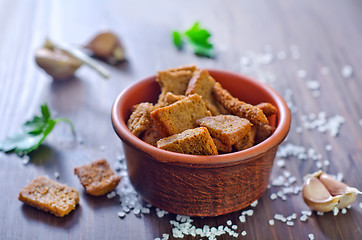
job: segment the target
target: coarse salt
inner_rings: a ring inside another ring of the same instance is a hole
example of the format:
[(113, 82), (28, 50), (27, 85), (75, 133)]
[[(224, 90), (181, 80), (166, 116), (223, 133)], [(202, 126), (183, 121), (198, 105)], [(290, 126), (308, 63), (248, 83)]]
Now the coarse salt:
[(256, 207), (258, 203), (258, 200), (256, 200), (249, 205), (252, 207)]
[(300, 221), (304, 222), (307, 221), (308, 217), (307, 215), (303, 215), (300, 217)]
[(310, 233), (312, 234), (308, 234), (308, 236), (309, 240), (314, 240), (315, 238), (314, 239), (314, 234)]
[(342, 214), (346, 214), (347, 213), (347, 209), (345, 208), (344, 207), (341, 211)]
[(345, 78), (350, 78), (352, 76), (353, 72), (353, 68), (349, 65), (345, 65), (345, 67), (344, 65), (341, 71), (341, 75)]
[(307, 88), (311, 90), (316, 90), (320, 89), (320, 83), (318, 81), (314, 80), (309, 80), (311, 81), (307, 81), (306, 84)]

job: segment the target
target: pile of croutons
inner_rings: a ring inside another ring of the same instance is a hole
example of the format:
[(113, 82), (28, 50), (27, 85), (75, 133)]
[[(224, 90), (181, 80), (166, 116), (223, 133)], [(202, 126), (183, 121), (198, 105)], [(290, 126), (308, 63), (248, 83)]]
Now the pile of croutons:
[(261, 103), (255, 106), (241, 101), (233, 96), (209, 75), (209, 71), (198, 69), (193, 65), (187, 65), (158, 72), (156, 81), (160, 84), (161, 91), (157, 104), (145, 102), (138, 104), (133, 107), (131, 115), (127, 123), (129, 130), (136, 136), (148, 143), (161, 149), (185, 154), (204, 155), (215, 155), (219, 153), (229, 153), (235, 151), (240, 151), (259, 143), (269, 137), (274, 132), (274, 127), (270, 126), (267, 117), (277, 113), (277, 109), (271, 103)]

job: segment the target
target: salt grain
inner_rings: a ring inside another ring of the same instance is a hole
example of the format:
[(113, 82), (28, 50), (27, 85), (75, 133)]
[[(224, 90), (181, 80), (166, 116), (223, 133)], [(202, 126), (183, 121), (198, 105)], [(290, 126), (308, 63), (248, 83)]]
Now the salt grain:
[(275, 200), (277, 198), (277, 194), (273, 193), (270, 195), (270, 199), (273, 200)]
[(276, 162), (277, 166), (281, 168), (285, 167), (285, 160), (283, 159), (281, 159)]
[(311, 81), (307, 81), (306, 84), (307, 88), (311, 90), (318, 90), (320, 88), (320, 84), (319, 82), (314, 80), (309, 80)]
[(242, 236), (246, 236), (247, 234), (248, 233), (244, 230), (241, 234)]
[(254, 202), (249, 205), (252, 207), (256, 207), (258, 203), (258, 200), (255, 200)]
[(322, 162), (318, 162), (320, 161), (316, 162), (316, 167), (319, 169), (321, 169), (323, 166)]
[(321, 212), (317, 211), (317, 215), (322, 216), (324, 215), (324, 212)]
[(345, 208), (344, 207), (341, 211), (342, 214), (346, 214), (347, 213), (347, 209)]
[(327, 151), (331, 151), (333, 148), (331, 147), (333, 146), (329, 144), (325, 146), (325, 150)]
[(126, 213), (122, 211), (120, 211), (117, 213), (120, 218), (122, 218), (126, 216)]
[(54, 171), (54, 177), (57, 179), (61, 178), (60, 177), (60, 173), (56, 171), (55, 173)]
[(116, 196), (116, 192), (114, 191), (112, 191), (106, 195), (108, 199), (114, 198)]
[(27, 155), (26, 155), (22, 157), (22, 163), (23, 165), (27, 165), (30, 161), (30, 157)]
[(234, 230), (235, 230), (239, 227), (237, 225), (233, 225), (230, 227)]
[(308, 234), (308, 236), (309, 240), (314, 240), (315, 238), (314, 239), (314, 234)]
[(300, 217), (300, 221), (304, 222), (307, 221), (308, 217), (307, 215), (303, 215)]
[(334, 207), (332, 211), (333, 211), (333, 215), (336, 216), (338, 215), (339, 211), (340, 210), (336, 207)]
[(329, 166), (330, 164), (331, 163), (327, 160), (324, 160), (323, 163), (325, 166)]
[(290, 221), (288, 221), (285, 223), (289, 226), (294, 226), (294, 222)]
[(230, 220), (229, 220), (225, 223), (229, 226), (233, 225), (232, 224), (232, 221)]
[(347, 65), (343, 66), (343, 67), (341, 71), (341, 75), (345, 78), (350, 78), (352, 75), (353, 74), (353, 70), (351, 66), (350, 65)]
[(273, 226), (275, 223), (276, 222), (272, 219), (270, 220), (269, 221), (269, 225)]
[(308, 210), (303, 210), (300, 212), (304, 215), (311, 216), (312, 215), (312, 211)]
[(241, 223), (244, 223), (246, 221), (246, 217), (244, 215), (241, 215), (240, 217), (239, 215), (239, 219)]

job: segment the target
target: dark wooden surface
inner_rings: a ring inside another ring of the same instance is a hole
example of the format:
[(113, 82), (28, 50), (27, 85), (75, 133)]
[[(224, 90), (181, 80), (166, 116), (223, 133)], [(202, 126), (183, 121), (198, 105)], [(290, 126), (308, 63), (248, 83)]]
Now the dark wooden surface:
[[(36, 113), (43, 102), (47, 102), (57, 115), (71, 119), (75, 125), (78, 138), (83, 138), (83, 144), (73, 137), (67, 125), (59, 124), (40, 149), (33, 154), (29, 164), (23, 165), (21, 159), (14, 155), (0, 153), (0, 239), (153, 239), (167, 232), (173, 240), (170, 220), (175, 219), (175, 215), (169, 214), (161, 218), (157, 217), (153, 207), (151, 213), (136, 217), (132, 212), (122, 219), (116, 215), (120, 208), (119, 198), (91, 197), (84, 192), (78, 180), (73, 174), (73, 167), (104, 157), (115, 167), (118, 155), (122, 154), (121, 143), (112, 129), (110, 118), (110, 109), (117, 95), (130, 84), (161, 69), (189, 63), (196, 63), (199, 67), (214, 68), (246, 73), (264, 80), (293, 104), (292, 126), (286, 142), (313, 149), (322, 156), (322, 161), (329, 160), (330, 166), (323, 165), (323, 169), (332, 174), (343, 173), (345, 182), (362, 190), (362, 109), (361, 105), (362, 77), (362, 2), (358, 0), (289, 1), (285, 0), (266, 1), (123, 1), (38, 1), (2, 0), (0, 6), (0, 140), (18, 130), (23, 123)], [(228, 219), (238, 226), (239, 238), (252, 239), (308, 239), (308, 234), (313, 233), (316, 239), (362, 239), (362, 222), (361, 195), (346, 213), (335, 216), (331, 213), (320, 216), (314, 213), (306, 222), (299, 221), (301, 210), (307, 210), (300, 193), (296, 195), (288, 194), (286, 200), (271, 200), (270, 195), (279, 191), (282, 187), (272, 186), (259, 201), (253, 216), (247, 217), (245, 224), (238, 221), (242, 211), (214, 218), (193, 218), (195, 227), (225, 225)], [(121, 36), (127, 52), (128, 61), (116, 67), (105, 65), (113, 75), (107, 82), (86, 67), (82, 67), (73, 79), (65, 82), (55, 82), (34, 64), (34, 50), (42, 44), (46, 36), (78, 46), (87, 42), (95, 34), (102, 29), (111, 29)], [(80, 191), (80, 204), (74, 212), (62, 219), (24, 205), (17, 198), (19, 191), (31, 180), (40, 175), (46, 175), (55, 180), (54, 172), (60, 172), (59, 181), (75, 188)], [(174, 29), (186, 29), (196, 20), (200, 20), (213, 34), (213, 39), (219, 56), (215, 59), (198, 58), (189, 52), (179, 52), (171, 45), (170, 32)], [(302, 115), (317, 114), (322, 111), (326, 112), (328, 119), (338, 114), (346, 118), (337, 137), (332, 137), (327, 133), (304, 129), (298, 134)], [(303, 175), (317, 170), (316, 161), (288, 157), (284, 169), (274, 165), (272, 180), (287, 170), (298, 180), (292, 186), (301, 186)], [(275, 56), (269, 64), (261, 64), (260, 60), (252, 62), (246, 70), (242, 57), (268, 52), (271, 48), (272, 54), (263, 57)], [(297, 218), (292, 227), (277, 220), (272, 227), (268, 222), (277, 213), (288, 216), (296, 212)], [(317, 80), (320, 84), (320, 96), (315, 98), (313, 91), (305, 87), (308, 80)], [(341, 71), (344, 65), (350, 65), (354, 71), (350, 78), (343, 77)], [(297, 73), (302, 69), (307, 72), (306, 79), (301, 79)], [(217, 239), (235, 239), (226, 234)], [(332, 145), (332, 151), (326, 151), (325, 145)], [(240, 234), (244, 229), (248, 233), (244, 238)], [(294, 94), (290, 97), (286, 96), (290, 91)]]

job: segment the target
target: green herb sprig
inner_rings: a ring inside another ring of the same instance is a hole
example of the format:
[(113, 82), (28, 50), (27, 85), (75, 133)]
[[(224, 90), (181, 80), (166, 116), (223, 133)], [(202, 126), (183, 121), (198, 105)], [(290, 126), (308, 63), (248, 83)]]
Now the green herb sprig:
[(185, 43), (185, 39), (188, 41), (192, 48), (195, 54), (211, 58), (215, 56), (215, 53), (213, 44), (209, 42), (209, 38), (211, 37), (211, 33), (207, 30), (206, 29), (201, 27), (199, 22), (195, 22), (192, 27), (185, 31), (186, 32), (174, 31), (172, 33), (172, 37), (173, 43), (177, 48), (181, 50), (183, 47)]
[(27, 155), (32, 151), (38, 148), (54, 127), (58, 122), (65, 122), (69, 124), (74, 135), (75, 133), (74, 127), (71, 121), (65, 118), (52, 118), (47, 104), (43, 104), (41, 107), (41, 116), (34, 116), (32, 120), (26, 122), (23, 126), (21, 131), (12, 135), (8, 137), (3, 141), (0, 142), (0, 151), (7, 152), (15, 152), (18, 156), (22, 156)]

